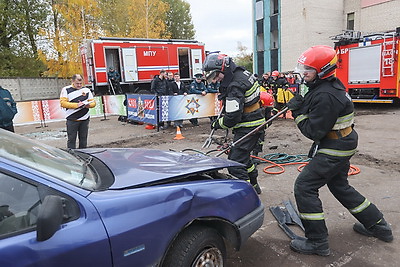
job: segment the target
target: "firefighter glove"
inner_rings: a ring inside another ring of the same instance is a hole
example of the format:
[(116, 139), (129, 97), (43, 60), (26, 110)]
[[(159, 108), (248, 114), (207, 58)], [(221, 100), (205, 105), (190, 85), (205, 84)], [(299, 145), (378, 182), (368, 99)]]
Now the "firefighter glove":
[(289, 109), (290, 110), (296, 110), (300, 109), (302, 105), (304, 100), (302, 96), (300, 94), (296, 94), (286, 105)]
[(211, 124), (211, 129), (222, 129), (221, 125), (220, 125), (218, 120), (214, 120)]

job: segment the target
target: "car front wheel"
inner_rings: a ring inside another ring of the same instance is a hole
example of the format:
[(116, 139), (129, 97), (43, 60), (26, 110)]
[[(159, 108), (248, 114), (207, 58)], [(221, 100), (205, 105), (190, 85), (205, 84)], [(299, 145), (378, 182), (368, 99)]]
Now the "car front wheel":
[(180, 266), (185, 267), (189, 266), (196, 267), (196, 266), (219, 267), (224, 266), (224, 262), (226, 257), (226, 250), (224, 240), (216, 230), (206, 227), (194, 226), (196, 227), (190, 227), (183, 232), (174, 242), (169, 251), (166, 257), (163, 265), (164, 267), (171, 266)]

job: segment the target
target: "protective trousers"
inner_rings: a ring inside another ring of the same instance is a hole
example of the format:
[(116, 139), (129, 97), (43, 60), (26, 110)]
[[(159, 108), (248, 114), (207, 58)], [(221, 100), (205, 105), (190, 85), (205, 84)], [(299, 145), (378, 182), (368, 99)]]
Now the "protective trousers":
[(326, 227), (322, 204), (319, 198), (319, 189), (326, 184), (333, 195), (345, 208), (347, 208), (354, 217), (367, 228), (376, 224), (383, 216), (374, 204), (371, 203), (348, 183), (348, 173), (350, 166), (349, 161), (351, 157), (334, 157), (317, 153), (316, 155), (297, 177), (294, 188), (294, 192), (300, 217), (305, 228), (305, 236), (309, 239), (318, 240), (327, 238), (328, 232)]
[[(232, 147), (228, 155), (228, 159), (238, 162), (242, 163), (246, 166), (240, 167), (234, 167), (228, 168), (229, 173), (239, 179), (246, 180), (250, 180), (250, 183), (253, 185), (257, 184), (257, 180), (258, 172), (254, 164), (250, 154), (256, 145), (263, 131), (259, 132), (249, 136), (239, 143)], [(246, 134), (252, 130), (250, 129), (243, 130), (241, 129), (237, 130), (235, 129), (233, 142), (235, 142)]]

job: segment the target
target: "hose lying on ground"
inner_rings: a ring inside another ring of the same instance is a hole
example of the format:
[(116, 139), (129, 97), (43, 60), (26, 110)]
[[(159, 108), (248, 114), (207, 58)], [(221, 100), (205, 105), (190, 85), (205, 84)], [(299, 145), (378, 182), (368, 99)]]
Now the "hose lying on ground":
[[(267, 154), (262, 157), (258, 157), (253, 155), (251, 157), (258, 160), (258, 164), (263, 163), (268, 163), (272, 164), (263, 169), (264, 172), (268, 174), (280, 174), (285, 171), (284, 166), (293, 165), (299, 165), (297, 168), (300, 173), (302, 168), (307, 165), (310, 160), (307, 156), (303, 154), (295, 155), (290, 155), (283, 153), (274, 153), (272, 154)], [(355, 175), (360, 173), (360, 169), (354, 165), (350, 165), (350, 167), (348, 175)], [(274, 168), (279, 168), (279, 171), (270, 171)]]

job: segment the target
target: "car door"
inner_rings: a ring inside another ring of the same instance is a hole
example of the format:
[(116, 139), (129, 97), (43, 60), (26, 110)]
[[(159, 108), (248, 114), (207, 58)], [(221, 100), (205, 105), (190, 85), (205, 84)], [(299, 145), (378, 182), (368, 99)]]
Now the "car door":
[[(86, 198), (74, 199), (69, 195), (64, 192), (52, 189), (53, 185), (45, 185), (26, 178), (22, 175), (17, 175), (0, 168), (0, 266), (59, 266), (112, 266), (111, 256), (107, 234), (95, 209)], [(67, 222), (63, 223), (53, 236), (43, 241), (36, 241), (36, 225), (43, 200), (49, 194), (58, 195), (67, 200), (64, 204), (64, 209), (69, 211)]]

